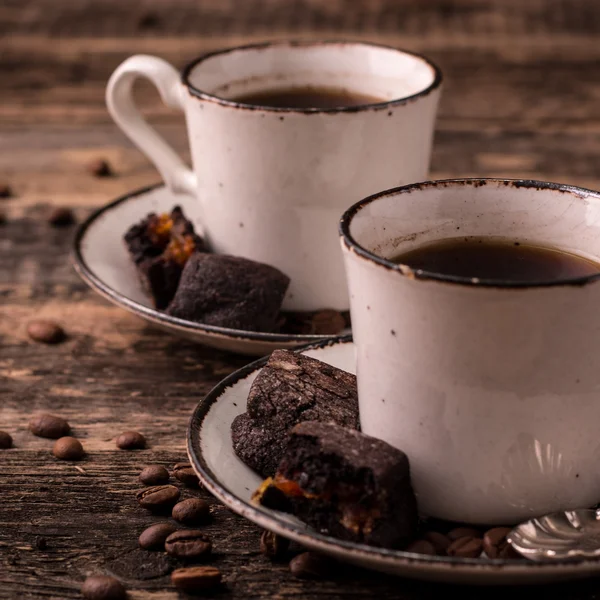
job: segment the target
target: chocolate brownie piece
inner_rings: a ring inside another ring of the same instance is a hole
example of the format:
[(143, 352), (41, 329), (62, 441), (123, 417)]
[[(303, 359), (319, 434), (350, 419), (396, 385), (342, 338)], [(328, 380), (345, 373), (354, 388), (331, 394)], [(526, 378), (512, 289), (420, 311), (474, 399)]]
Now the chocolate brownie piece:
[(183, 271), (177, 292), (167, 310), (168, 314), (180, 318), (207, 324), (250, 331), (272, 331), (275, 327), (282, 302), (290, 281), (287, 276), (272, 266), (240, 257), (225, 255), (195, 253), (188, 261)]
[(152, 298), (155, 309), (165, 309), (174, 296), (185, 264), (193, 253), (206, 251), (203, 239), (195, 233), (192, 223), (186, 219), (180, 206), (175, 206), (171, 212), (161, 214), (151, 213), (139, 223), (132, 226), (125, 234), (124, 240), (130, 255), (136, 266), (145, 292)]
[(329, 421), (355, 429), (359, 427), (356, 376), (307, 356), (287, 350), (275, 350), (250, 387), (247, 405), (247, 412), (235, 418), (232, 424), (232, 437), (234, 450), (241, 460), (264, 477), (274, 474), (285, 450), (289, 431), (294, 425), (303, 421)]
[(403, 548), (415, 538), (418, 525), (417, 505), (411, 482), (408, 458), (403, 452), (380, 440), (332, 423), (303, 422), (292, 429), (286, 450), (274, 477), (265, 481), (254, 497), (255, 501), (278, 510), (285, 510), (292, 513), (316, 529), (342, 539), (388, 548)]

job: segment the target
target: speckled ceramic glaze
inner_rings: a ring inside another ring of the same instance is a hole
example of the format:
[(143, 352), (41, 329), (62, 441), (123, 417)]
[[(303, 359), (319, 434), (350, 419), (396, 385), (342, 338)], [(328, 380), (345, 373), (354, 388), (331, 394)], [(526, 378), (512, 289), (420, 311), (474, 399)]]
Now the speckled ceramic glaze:
[[(281, 43), (243, 47), (214, 53), (193, 61), (180, 75), (162, 59), (142, 55), (129, 58), (112, 74), (107, 91), (107, 104), (115, 121), (155, 164), (172, 192), (191, 194), (200, 202), (197, 226), (201, 226), (214, 252), (233, 254), (274, 265), (292, 278), (284, 309), (311, 310), (327, 308), (348, 309), (347, 287), (336, 231), (339, 215), (355, 201), (380, 189), (424, 179), (428, 171), (433, 130), (441, 80), (440, 71), (426, 59), (400, 50), (362, 43)], [(342, 88), (382, 98), (382, 103), (336, 109), (293, 109), (261, 107), (238, 103), (229, 99), (263, 90), (311, 85)], [(173, 150), (142, 119), (130, 96), (133, 83), (137, 77), (148, 77), (157, 87), (166, 105), (185, 111), (194, 171), (187, 168)]]
[(380, 193), (353, 206), (341, 220), (342, 243), (349, 282), (354, 340), (357, 346), (357, 368), (362, 431), (401, 448), (408, 454), (421, 510), (430, 516), (475, 523), (508, 524), (556, 511), (592, 506), (600, 500), (600, 439), (596, 430), (600, 417), (600, 275), (531, 285), (455, 278), (413, 270), (386, 260), (423, 243), (459, 235), (498, 236), (554, 246), (590, 257), (600, 257), (600, 193), (567, 186), (529, 181), (481, 180), (459, 180), (412, 185)]

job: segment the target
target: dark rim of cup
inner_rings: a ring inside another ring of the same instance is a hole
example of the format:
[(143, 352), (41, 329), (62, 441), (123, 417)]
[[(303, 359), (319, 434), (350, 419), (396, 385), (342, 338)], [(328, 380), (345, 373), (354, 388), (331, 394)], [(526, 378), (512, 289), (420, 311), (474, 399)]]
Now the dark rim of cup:
[(431, 280), (467, 286), (510, 289), (521, 289), (570, 285), (580, 286), (600, 280), (600, 273), (581, 277), (559, 278), (547, 281), (518, 282), (507, 280), (489, 280), (442, 274), (423, 270), (414, 270), (406, 265), (397, 264), (370, 251), (359, 244), (350, 233), (352, 219), (366, 206), (384, 197), (400, 195), (430, 188), (435, 188), (469, 186), (480, 187), (487, 185), (505, 186), (520, 189), (550, 190), (570, 194), (578, 198), (593, 198), (600, 201), (600, 193), (589, 189), (563, 184), (533, 180), (489, 178), (466, 178), (426, 181), (393, 188), (374, 194), (354, 204), (342, 215), (339, 226), (339, 233), (346, 248), (360, 256), (387, 269), (416, 280)]
[[(442, 84), (442, 73), (439, 67), (428, 58), (420, 54), (387, 45), (368, 42), (345, 40), (324, 40), (322, 41), (285, 41), (265, 42), (232, 47), (214, 51), (203, 55), (193, 60), (184, 67), (181, 76), (181, 81), (188, 89), (190, 93), (200, 99), (231, 107), (252, 110), (257, 110), (278, 113), (300, 113), (305, 114), (346, 113), (357, 112), (369, 109), (383, 109), (405, 104), (426, 96)], [(252, 50), (258, 50), (273, 47), (303, 47), (332, 46), (337, 45), (362, 46), (393, 50), (399, 53), (412, 56), (420, 60), (433, 70), (433, 80), (427, 87), (414, 94), (383, 102), (331, 108), (308, 108), (276, 107), (245, 103), (226, 99), (199, 89), (190, 82), (190, 74), (197, 65), (212, 57), (237, 51)]]

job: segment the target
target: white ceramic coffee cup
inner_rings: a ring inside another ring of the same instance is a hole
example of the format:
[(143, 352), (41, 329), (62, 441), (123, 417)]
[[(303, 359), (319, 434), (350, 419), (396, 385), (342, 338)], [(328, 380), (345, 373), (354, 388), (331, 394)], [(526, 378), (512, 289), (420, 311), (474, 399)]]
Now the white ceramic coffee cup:
[[(441, 83), (440, 70), (425, 58), (396, 49), (363, 43), (321, 42), (296, 43), (283, 42), (235, 48), (208, 54), (190, 63), (180, 74), (160, 57), (133, 56), (117, 67), (107, 87), (107, 106), (116, 123), (153, 162), (172, 192), (196, 195), (201, 206), (200, 225), (213, 251), (242, 256), (276, 266), (292, 279), (283, 307), (290, 310), (348, 309), (347, 289), (336, 229), (340, 213), (362, 197), (386, 187), (422, 180), (428, 172), (435, 118)], [(300, 86), (339, 88), (383, 98), (382, 103), (335, 109), (297, 109), (258, 107), (229, 100), (248, 93)], [(185, 112), (194, 171), (187, 167), (168, 144), (143, 120), (132, 99), (132, 84), (139, 76), (151, 79), (166, 104)]]
[(460, 236), (499, 236), (555, 247), (600, 260), (600, 193), (573, 187), (542, 182), (483, 179), (428, 182), (386, 191), (359, 202), (344, 214), (340, 228), (349, 285), (354, 339), (357, 347), (357, 368), (361, 426), (364, 432), (385, 440), (407, 452), (421, 512), (432, 517), (475, 523), (506, 524), (558, 510), (592, 506), (600, 501), (600, 291), (600, 275), (534, 284), (493, 283), (421, 272), (391, 262), (387, 259), (431, 241)]

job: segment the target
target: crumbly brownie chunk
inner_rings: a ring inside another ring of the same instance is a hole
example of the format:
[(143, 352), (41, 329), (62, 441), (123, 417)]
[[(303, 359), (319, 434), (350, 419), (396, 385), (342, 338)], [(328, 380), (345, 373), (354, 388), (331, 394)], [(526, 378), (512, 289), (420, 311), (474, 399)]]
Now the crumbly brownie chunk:
[(248, 396), (247, 412), (235, 418), (232, 424), (232, 438), (235, 452), (247, 465), (265, 477), (274, 474), (285, 450), (289, 431), (294, 425), (303, 421), (329, 421), (355, 429), (359, 428), (356, 376), (307, 356), (287, 350), (275, 350), (253, 383)]
[(167, 310), (169, 315), (206, 324), (250, 331), (272, 331), (275, 327), (282, 302), (290, 281), (288, 277), (272, 266), (239, 257), (224, 255), (195, 253), (188, 261), (183, 271), (177, 292)]
[(152, 299), (156, 309), (165, 309), (173, 298), (186, 262), (193, 253), (206, 251), (203, 239), (195, 233), (192, 223), (186, 219), (181, 208), (176, 205), (171, 212), (158, 215), (152, 212), (139, 223), (134, 225), (126, 232), (124, 239), (129, 253), (137, 268), (144, 290)]
[(412, 541), (416, 535), (418, 523), (417, 505), (411, 482), (408, 458), (403, 452), (380, 440), (332, 423), (303, 422), (292, 429), (286, 450), (274, 477), (265, 481), (255, 495), (255, 500), (270, 507), (291, 512), (318, 530), (339, 538), (382, 547), (401, 548)]

